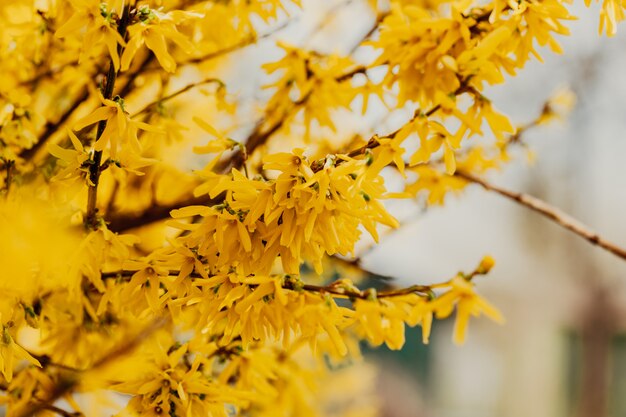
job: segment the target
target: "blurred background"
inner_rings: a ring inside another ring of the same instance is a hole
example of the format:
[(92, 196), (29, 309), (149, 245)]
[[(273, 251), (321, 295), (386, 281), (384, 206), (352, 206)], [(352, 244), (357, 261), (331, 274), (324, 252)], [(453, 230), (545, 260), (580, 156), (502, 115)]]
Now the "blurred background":
[[(368, 356), (379, 364), (378, 391), (383, 397), (383, 417), (557, 417), (626, 416), (626, 263), (599, 249), (535, 213), (473, 185), (459, 197), (448, 196), (445, 206), (425, 209), (398, 207), (396, 213), (404, 223), (401, 229), (384, 237), (381, 245), (364, 256), (363, 265), (369, 270), (395, 278), (397, 285), (435, 282), (454, 275), (458, 270), (471, 270), (483, 255), (490, 254), (496, 259), (496, 266), (489, 276), (478, 279), (478, 291), (502, 310), (507, 322), (502, 327), (486, 319), (472, 320), (466, 345), (458, 347), (452, 343), (452, 322), (435, 322), (430, 345), (422, 345), (419, 329), (408, 330), (406, 347), (398, 353), (381, 348), (370, 352)], [(551, 92), (567, 86), (577, 95), (577, 105), (566, 120), (528, 131), (523, 138), (537, 156), (532, 165), (521, 157), (488, 179), (498, 185), (541, 198), (576, 217), (607, 238), (626, 246), (626, 28), (622, 25), (613, 39), (598, 36), (599, 7), (587, 8), (578, 1), (569, 10), (581, 19), (570, 22), (571, 36), (560, 40), (565, 53), (561, 56), (540, 48), (545, 62), (532, 61), (514, 78), (508, 77), (506, 84), (489, 88), (486, 95), (518, 126), (535, 119)], [(289, 25), (278, 37), (319, 50), (347, 52), (370, 27), (374, 18), (363, 2), (309, 1), (304, 2), (305, 11), (296, 25)], [(377, 133), (393, 131), (393, 119), (374, 125)]]
[[(413, 216), (402, 230), (391, 235), (365, 259), (366, 268), (396, 277), (401, 284), (423, 283), (454, 274), (459, 269), (469, 270), (485, 253), (494, 256), (497, 265), (489, 276), (478, 280), (478, 290), (501, 309), (507, 321), (503, 327), (482, 319), (471, 321), (467, 343), (459, 348), (451, 343), (452, 322), (436, 322), (430, 345), (421, 346), (419, 332), (407, 335), (408, 342), (401, 353), (380, 352), (374, 356), (383, 363), (380, 386), (385, 398), (385, 416), (487, 417), (626, 416), (626, 262), (596, 248), (544, 218), (508, 200), (474, 186), (457, 198), (448, 198), (444, 207), (434, 207)], [(547, 94), (565, 85), (575, 92), (578, 103), (565, 121), (527, 132), (524, 137), (537, 156), (533, 165), (519, 159), (488, 179), (495, 184), (539, 197), (576, 217), (612, 241), (626, 245), (626, 30), (622, 25), (614, 39), (597, 36), (598, 8), (587, 9), (580, 1), (570, 7), (579, 20), (571, 22), (571, 36), (562, 39), (563, 56), (544, 51), (545, 63), (534, 61), (505, 84), (488, 89), (487, 96), (516, 123), (524, 123), (536, 116)]]

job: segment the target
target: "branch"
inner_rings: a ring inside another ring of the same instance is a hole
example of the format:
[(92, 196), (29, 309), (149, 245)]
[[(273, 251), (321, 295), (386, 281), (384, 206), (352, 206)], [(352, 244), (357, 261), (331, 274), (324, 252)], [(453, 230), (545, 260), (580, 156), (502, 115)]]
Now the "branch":
[(73, 103), (61, 116), (58, 120), (54, 122), (48, 121), (45, 126), (45, 128), (35, 144), (30, 148), (22, 151), (19, 156), (24, 159), (29, 160), (35, 156), (39, 150), (43, 147), (53, 134), (57, 132), (59, 129), (70, 117), (78, 108), (81, 104), (89, 98), (90, 93), (89, 89), (86, 85)]
[[(314, 292), (322, 294), (330, 294), (341, 298), (358, 299), (386, 298), (416, 294), (423, 296), (432, 297), (434, 289), (444, 288), (451, 285), (452, 280), (429, 285), (414, 285), (404, 288), (393, 289), (378, 291), (374, 288), (360, 289), (353, 284), (340, 279), (324, 286), (303, 283), (300, 279), (290, 275), (284, 275), (285, 280), (282, 286), (284, 289), (294, 291), (305, 291)], [(460, 272), (456, 275), (470, 281), (477, 276), (485, 275), (489, 272), (493, 265), (493, 261), (488, 261), (486, 256), (474, 270), (469, 273)], [(122, 271), (104, 272), (101, 273), (101, 279), (119, 279), (123, 277), (127, 280), (131, 278), (137, 271), (120, 270)], [(202, 279), (204, 277), (198, 273), (192, 272), (188, 277)], [(179, 271), (173, 270), (167, 271), (167, 276), (175, 276), (179, 274)], [(256, 288), (255, 284), (249, 284), (249, 287)], [(363, 269), (363, 271), (369, 273), (369, 271)]]
[(223, 198), (219, 196), (212, 200), (208, 195), (197, 197), (193, 197), (183, 201), (179, 201), (165, 205), (153, 205), (149, 208), (138, 215), (135, 213), (126, 214), (114, 216), (107, 220), (108, 227), (111, 231), (120, 232), (144, 226), (162, 220), (169, 218), (172, 210), (178, 209), (192, 205), (213, 205), (223, 203)]
[(38, 354), (31, 352), (27, 350), (28, 353), (40, 363), (43, 368), (49, 367), (54, 367), (65, 371), (70, 372), (76, 373), (82, 370), (62, 364), (55, 362), (53, 362), (49, 356), (45, 354)]
[(192, 83), (182, 88), (147, 105), (143, 108), (131, 116), (133, 118), (143, 114), (147, 112), (152, 108), (164, 102), (174, 98), (196, 87), (212, 83), (216, 83), (222, 86), (224, 85), (222, 81), (216, 78), (209, 78), (196, 82)]
[(293, 20), (287, 20), (287, 21), (276, 27), (268, 32), (258, 36), (252, 35), (243, 40), (232, 45), (209, 53), (202, 56), (183, 61), (178, 62), (179, 65), (199, 64), (228, 54), (244, 48), (253, 44), (255, 44), (259, 41), (270, 37), (287, 27)]
[[(98, 187), (101, 170), (101, 163), (103, 151), (95, 151), (93, 155), (92, 162), (89, 169), (89, 179), (91, 184), (88, 189), (88, 200), (85, 221), (85, 226), (92, 228), (97, 227), (98, 220), (96, 204)], [(113, 94), (117, 73), (112, 59), (111, 59), (103, 91), (103, 97), (110, 100)], [(123, 8), (123, 13), (118, 26), (118, 32), (122, 39), (126, 38), (127, 27), (131, 18), (130, 13), (132, 5), (128, 4)], [(95, 143), (102, 136), (107, 124), (107, 120), (102, 120), (98, 123)], [(123, 45), (118, 45), (117, 51), (120, 56), (123, 49)]]
[[(441, 109), (441, 105), (439, 104), (434, 106), (423, 114), (419, 109), (414, 114), (412, 118), (399, 128), (388, 134), (383, 136), (373, 135), (366, 144), (358, 148), (354, 149), (346, 154), (349, 158), (353, 158), (364, 155), (366, 154), (368, 150), (376, 148), (380, 145), (380, 139), (394, 139), (402, 129), (408, 124), (413, 122), (419, 117), (429, 117), (431, 116)], [(473, 89), (467, 85), (467, 80), (463, 80), (457, 90), (452, 93), (456, 96), (466, 92), (473, 92)], [(316, 161), (311, 164), (311, 168), (315, 173), (323, 169), (325, 161), (325, 160)], [(335, 166), (342, 164), (346, 160), (342, 159), (337, 159)]]
[[(308, 284), (304, 284), (301, 289), (322, 294), (327, 293), (342, 297), (353, 299), (361, 299), (368, 300), (374, 298), (386, 298), (416, 294), (430, 298), (435, 297), (434, 290), (447, 287), (451, 285), (452, 279), (447, 281), (435, 284), (427, 285), (414, 285), (404, 288), (377, 291), (373, 288), (361, 290), (354, 286), (346, 286), (345, 282), (341, 280), (336, 281), (326, 286), (320, 286)], [(486, 257), (474, 270), (467, 274), (460, 272), (457, 275), (468, 281), (473, 280), (476, 276), (485, 275), (489, 272), (493, 264), (485, 263)], [(291, 281), (287, 281), (283, 287), (287, 289), (297, 289)]]
[(520, 204), (544, 216), (553, 221), (562, 227), (578, 235), (593, 245), (597, 246), (626, 261), (626, 249), (616, 244), (605, 239), (586, 225), (568, 214), (538, 198), (522, 193), (512, 191), (499, 187), (468, 173), (458, 171), (453, 175), (465, 180), (482, 186), (485, 190), (494, 192)]
[(360, 42), (354, 45), (350, 50), (350, 54), (354, 53), (360, 47), (363, 42), (371, 37), (376, 31), (385, 18), (392, 14), (390, 11), (385, 11), (379, 13), (376, 18), (374, 25), (369, 29), (367, 33), (365, 33)]

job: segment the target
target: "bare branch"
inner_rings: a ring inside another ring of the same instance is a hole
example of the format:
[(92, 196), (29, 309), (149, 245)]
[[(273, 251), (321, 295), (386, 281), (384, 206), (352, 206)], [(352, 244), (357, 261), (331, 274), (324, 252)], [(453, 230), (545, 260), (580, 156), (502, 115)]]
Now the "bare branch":
[(172, 99), (196, 87), (208, 84), (215, 83), (223, 85), (222, 81), (216, 78), (209, 78), (196, 82), (192, 83), (174, 92), (155, 101), (150, 103), (140, 110), (132, 115), (133, 118), (143, 114), (147, 112), (152, 108), (159, 104)]
[(454, 175), (465, 180), (482, 186), (485, 190), (494, 192), (520, 204), (544, 216), (553, 221), (562, 227), (578, 235), (586, 240), (593, 245), (597, 246), (626, 261), (626, 249), (615, 243), (609, 241), (583, 223), (566, 213), (544, 201), (530, 195), (509, 190), (492, 184), (471, 174), (459, 171), (457, 171)]

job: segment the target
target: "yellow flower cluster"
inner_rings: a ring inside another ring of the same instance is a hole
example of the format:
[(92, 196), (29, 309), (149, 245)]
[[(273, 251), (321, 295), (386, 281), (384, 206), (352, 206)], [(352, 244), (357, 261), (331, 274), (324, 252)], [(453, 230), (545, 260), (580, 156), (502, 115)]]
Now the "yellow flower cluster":
[(279, 256), (285, 273), (297, 274), (302, 260), (310, 262), (320, 274), (323, 255), (350, 254), (361, 233), (358, 226), (363, 226), (376, 238), (376, 223), (397, 226), (396, 220), (388, 214), (379, 201), (385, 191), (379, 171), (382, 167), (370, 166), (363, 160), (350, 159), (314, 161), (324, 166), (315, 171), (301, 149), (292, 154), (285, 153), (264, 157), (264, 170), (277, 172), (277, 176), (274, 180), (249, 179), (239, 171), (233, 170), (231, 178), (216, 175), (196, 190), (197, 195), (207, 193), (212, 199), (224, 194), (223, 202), (213, 206), (192, 206), (172, 212), (174, 219), (200, 216), (202, 220), (196, 223), (169, 223), (190, 233), (178, 239), (184, 246), (193, 249), (210, 264), (213, 273), (233, 268), (244, 274), (266, 274), (271, 271), (275, 261)]
[[(377, 243), (381, 229), (399, 226), (383, 202), (390, 198), (413, 199), (424, 195), (429, 204), (443, 204), (446, 194), (464, 189), (463, 173), (479, 175), (510, 160), (509, 150), (525, 130), (549, 122), (573, 101), (567, 92), (549, 100), (535, 121), (516, 128), (486, 95), (484, 88), (521, 69), (544, 45), (559, 53), (555, 35), (567, 35), (566, 21), (572, 19), (564, 0), (508, 1), (391, 0), (389, 11), (376, 8), (383, 2), (369, 1), (378, 17), (358, 48), (372, 48), (376, 54), (326, 54), (278, 41), (279, 59), (259, 66), (269, 78), (268, 95), (241, 96), (225, 56), (277, 34), (286, 15), (301, 7), (300, 1), (272, 0), (18, 0), (0, 2), (0, 193), (0, 399), (8, 416), (68, 414), (67, 407), (91, 416), (102, 416), (115, 391), (132, 397), (108, 415), (130, 416), (374, 416), (375, 403), (346, 403), (345, 385), (370, 394), (371, 374), (358, 368), (360, 341), (402, 349), (406, 326), (422, 326), (423, 343), (428, 343), (432, 321), (456, 315), (453, 341), (463, 343), (469, 318), (483, 315), (502, 322), (501, 314), (475, 292), (474, 278), (490, 271), (494, 261), (487, 256), (473, 272), (430, 285), (362, 289), (353, 275), (370, 276), (353, 258), (366, 230)], [(372, 97), (404, 119), (391, 132), (363, 133), (339, 124), (338, 112), (349, 113), (363, 126), (376, 110)], [(611, 35), (624, 15), (624, 0), (603, 0), (600, 28)], [(73, 393), (97, 397), (88, 413), (73, 398)], [(392, 193), (384, 184), (398, 172)], [(201, 171), (204, 155), (216, 154)], [(199, 147), (208, 132), (213, 139)]]
[(491, 84), (503, 82), (503, 70), (513, 75), (516, 68), (521, 68), (528, 59), (530, 54), (537, 55), (533, 45), (534, 40), (541, 45), (549, 44), (553, 49), (558, 48), (552, 34), (568, 34), (561, 21), (572, 18), (560, 0), (549, 0), (540, 2), (523, 1), (513, 6), (503, 2), (497, 2), (482, 8), (477, 7), (471, 8), (468, 2), (452, 3), (450, 17), (445, 17), (418, 6), (394, 4), (391, 15), (382, 22), (380, 38), (369, 43), (382, 52), (373, 65), (385, 65), (388, 69), (384, 82), (389, 87), (397, 83), (399, 88), (398, 100), (402, 103), (411, 100), (425, 107), (441, 103), (446, 94), (456, 91), (465, 80), (471, 79), (474, 86), (479, 86), (485, 81)]
[(336, 55), (323, 55), (281, 43), (277, 44), (286, 54), (279, 60), (262, 66), (269, 75), (279, 71), (282, 76), (264, 88), (276, 90), (268, 102), (267, 107), (269, 111), (265, 119), (270, 123), (295, 118), (300, 111), (289, 113), (294, 105), (301, 106), (305, 126), (308, 131), (311, 127), (311, 123), (315, 121), (321, 126), (336, 130), (335, 122), (331, 119), (331, 111), (340, 108), (348, 109), (356, 96), (360, 94), (359, 90), (351, 87), (347, 81), (351, 80), (350, 74), (355, 71), (355, 65), (351, 59)]

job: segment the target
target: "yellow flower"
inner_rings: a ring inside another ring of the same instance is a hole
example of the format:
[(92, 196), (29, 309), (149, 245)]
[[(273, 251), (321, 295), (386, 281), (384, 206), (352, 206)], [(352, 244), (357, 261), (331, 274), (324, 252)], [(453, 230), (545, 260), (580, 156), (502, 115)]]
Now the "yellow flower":
[[(60, 38), (65, 38), (69, 36), (75, 36), (83, 39), (82, 55), (91, 54), (98, 49), (95, 47), (103, 43), (106, 46), (116, 71), (120, 69), (120, 58), (117, 50), (119, 45), (125, 46), (125, 42), (118, 32), (117, 28), (112, 17), (116, 13), (121, 14), (121, 10), (108, 10), (106, 2), (100, 2), (96, 0), (73, 0), (71, 1), (76, 11), (54, 34)], [(81, 32), (86, 27), (86, 33)]]
[(112, 159), (117, 158), (118, 147), (124, 147), (136, 154), (141, 153), (141, 145), (138, 139), (137, 134), (139, 129), (156, 133), (163, 133), (161, 129), (155, 127), (143, 122), (139, 122), (131, 119), (125, 110), (122, 99), (113, 100), (105, 99), (100, 94), (100, 99), (103, 105), (75, 123), (74, 129), (79, 130), (101, 121), (106, 121), (106, 126), (103, 132), (94, 145), (95, 151), (103, 151), (110, 142), (109, 151)]
[[(503, 323), (504, 319), (500, 312), (493, 306), (474, 292), (474, 286), (471, 282), (460, 276), (456, 276), (451, 282), (452, 288), (431, 302), (430, 306), (438, 318), (447, 318), (452, 312), (456, 304), (457, 312), (453, 339), (455, 343), (460, 344), (464, 343), (468, 322), (471, 315), (477, 317), (481, 314), (484, 314), (493, 320), (499, 323)], [(485, 262), (487, 267), (490, 262), (488, 257)]]
[[(170, 414), (170, 410), (184, 415), (205, 415), (226, 416), (224, 409), (224, 402), (238, 405), (247, 403), (248, 394), (212, 381), (209, 373), (211, 369), (206, 367), (208, 361), (201, 355), (190, 352), (188, 344), (173, 344), (167, 348), (158, 344), (150, 345), (145, 353), (147, 357), (143, 358), (141, 365), (140, 372), (131, 372), (124, 370), (121, 376), (125, 381), (113, 385), (113, 389), (134, 396), (128, 404), (126, 409), (142, 416), (158, 416)], [(124, 364), (132, 367), (134, 363)], [(221, 408), (222, 412), (213, 413)]]
[[(616, 32), (616, 23), (624, 20), (625, 16), (624, 10), (626, 7), (626, 3), (622, 0), (604, 0), (602, 3), (602, 9), (600, 13), (600, 18), (599, 33), (601, 34), (605, 29), (608, 36), (614, 36)], [(592, 0), (585, 0), (585, 4), (589, 5)]]
[(0, 325), (2, 326), (0, 344), (0, 370), (7, 382), (11, 382), (13, 375), (14, 362), (17, 360), (25, 360), (36, 366), (41, 367), (41, 364), (24, 349), (14, 341), (14, 337), (11, 334), (12, 323), (2, 323), (2, 318), (0, 314)]
[(80, 141), (72, 131), (68, 129), (68, 135), (74, 148), (74, 150), (62, 148), (56, 144), (48, 144), (48, 150), (50, 154), (60, 159), (61, 164), (65, 167), (57, 173), (51, 180), (61, 180), (84, 176), (89, 181), (89, 176), (87, 174), (89, 170), (89, 166), (85, 164), (89, 159), (89, 155), (84, 149)]
[(130, 37), (121, 59), (121, 67), (122, 71), (126, 71), (130, 66), (132, 60), (141, 46), (145, 44), (155, 55), (161, 66), (168, 72), (175, 72), (177, 65), (175, 60), (168, 51), (167, 44), (168, 40), (173, 42), (185, 52), (189, 53), (193, 51), (194, 47), (193, 43), (177, 30), (177, 25), (189, 19), (202, 17), (201, 14), (177, 10), (167, 13), (163, 13), (145, 6), (141, 6), (138, 10), (139, 22), (129, 27), (128, 30)]

